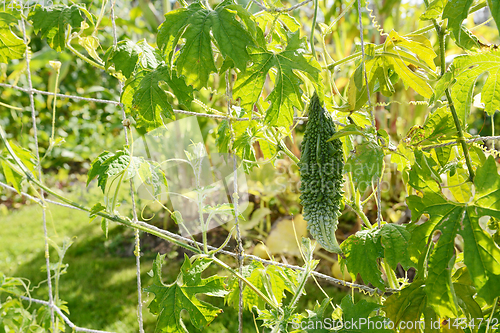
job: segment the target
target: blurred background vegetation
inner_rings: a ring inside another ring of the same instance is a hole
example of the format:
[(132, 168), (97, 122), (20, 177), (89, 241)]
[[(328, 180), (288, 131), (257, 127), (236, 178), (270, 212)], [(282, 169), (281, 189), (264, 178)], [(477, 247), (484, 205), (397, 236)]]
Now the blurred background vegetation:
[[(68, 265), (61, 277), (60, 295), (67, 303), (72, 321), (80, 326), (127, 333), (137, 331), (135, 268), (133, 232), (120, 226), (111, 225), (108, 238), (104, 236), (98, 221), (90, 223), (87, 214), (51, 205), (48, 216), (49, 237), (55, 244), (62, 245), (65, 240), (74, 242), (66, 253), (63, 262)], [(114, 105), (57, 98), (56, 137), (64, 139), (63, 143), (53, 149), (42, 162), (46, 183), (84, 204), (102, 201), (102, 194), (95, 185), (85, 186), (86, 176), (91, 161), (104, 150), (113, 151), (123, 148), (124, 142), (121, 109)], [(258, 142), (253, 144), (256, 159), (261, 162), (260, 168), (253, 168), (248, 176), (250, 203), (244, 214), (243, 230), (245, 251), (265, 258), (272, 256), (279, 261), (302, 264), (297, 248), (292, 221), (299, 237), (307, 233), (300, 211), (298, 187), (299, 175), (296, 166), (286, 158), (270, 163), (264, 162)], [(43, 248), (43, 235), (40, 207), (16, 194), (0, 187), (0, 273), (30, 279), (33, 297), (46, 299), (47, 290)], [(34, 88), (54, 92), (56, 74), (49, 61), (61, 61), (58, 89), (59, 93), (119, 101), (120, 96), (118, 79), (98, 70), (67, 50), (58, 54), (28, 28), (32, 48), (31, 67)], [(156, 31), (166, 12), (179, 7), (178, 1), (116, 1), (118, 41), (127, 38), (135, 42), (144, 39), (153, 46), (156, 42)], [(359, 50), (359, 25), (356, 5), (348, 8), (352, 1), (340, 0), (319, 0), (320, 22), (329, 23), (338, 18), (332, 31), (325, 39), (325, 45), (336, 62)], [(419, 96), (400, 81), (395, 86), (394, 103), (376, 108), (377, 127), (386, 130), (395, 142), (402, 140), (413, 125), (421, 125), (429, 111), (428, 106), (408, 104)], [(0, 101), (20, 109), (13, 109), (0, 106), (0, 123), (14, 141), (33, 150), (34, 146), (28, 95), (22, 91), (0, 87)], [(423, 1), (382, 0), (367, 4), (380, 26), (386, 33), (393, 29), (403, 35), (427, 25), (418, 19), (423, 10)], [(143, 284), (147, 285), (151, 278), (147, 275), (156, 252), (167, 253), (168, 265), (164, 265), (165, 282), (174, 281), (184, 254), (177, 247), (147, 235), (141, 235)], [(383, 179), (389, 185), (383, 189), (383, 213), (386, 220), (393, 222), (409, 220), (409, 213), (404, 203), (405, 192), (398, 172), (388, 164)], [(38, 138), (42, 157), (48, 148), (52, 124), (52, 97), (35, 93), (35, 107), (38, 112)], [(27, 88), (26, 63), (20, 59), (9, 64), (0, 64), (0, 82)], [(493, 20), (481, 25), (488, 16), (482, 9), (467, 24), (478, 38), (499, 43)], [(477, 103), (469, 119), (470, 134), (492, 135), (492, 120)], [(237, 310), (214, 302), (225, 310), (206, 332), (235, 332), (237, 323), (234, 319)], [(208, 107), (219, 109), (224, 103), (224, 85), (214, 81), (213, 89), (197, 91), (197, 98)], [(153, 217), (148, 222), (177, 233), (179, 228), (166, 213), (153, 205), (145, 208), (143, 216)], [(340, 241), (360, 229), (360, 222), (352, 211), (346, 209), (340, 220), (338, 235)], [(108, 9), (100, 25), (98, 54), (102, 57), (107, 49), (114, 44)], [(318, 270), (344, 279), (332, 254), (320, 250), (316, 253), (321, 262)], [(218, 121), (199, 117), (199, 124), (207, 147), (214, 147)], [(344, 92), (356, 64), (348, 63), (338, 67), (333, 78), (340, 92)], [(299, 157), (301, 140), (305, 125), (299, 123), (292, 132), (293, 136), (287, 143), (291, 151)], [(363, 20), (369, 42), (380, 44), (385, 40), (365, 13)], [(312, 7), (308, 6), (292, 13), (303, 29), (311, 27)], [(300, 299), (309, 309), (323, 296), (315, 284), (309, 284), (307, 296)], [(337, 301), (348, 291), (320, 280), (327, 293)], [(220, 244), (227, 232), (221, 227), (211, 231), (209, 243)], [(102, 4), (100, 0), (81, 1), (91, 13), (97, 16)], [(245, 312), (245, 332), (255, 332), (254, 317)], [(446, 54), (448, 62), (462, 51), (449, 42)], [(146, 332), (152, 332), (154, 325), (154, 318), (145, 310)], [(375, 213), (368, 204), (366, 213), (370, 219), (375, 219)], [(194, 103), (189, 110), (205, 112), (200, 105)], [(388, 99), (380, 94), (376, 101), (382, 105)], [(496, 133), (500, 133), (500, 120), (495, 118)], [(436, 46), (436, 36), (429, 32), (431, 43)], [(54, 262), (58, 257), (53, 247), (50, 255)], [(86, 50), (75, 42), (74, 46), (80, 53)], [(121, 205), (127, 208), (127, 198), (123, 198)], [(308, 37), (310, 32), (305, 30), (301, 33)], [(257, 6), (252, 6), (253, 13), (257, 13)]]

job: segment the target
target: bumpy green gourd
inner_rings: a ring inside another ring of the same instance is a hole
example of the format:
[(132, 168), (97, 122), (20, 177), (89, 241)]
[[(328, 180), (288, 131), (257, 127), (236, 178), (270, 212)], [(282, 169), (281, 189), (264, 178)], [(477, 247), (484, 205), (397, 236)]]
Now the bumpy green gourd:
[(312, 236), (318, 241), (320, 245), (328, 251), (341, 254), (341, 250), (335, 236), (335, 232), (337, 228), (343, 191), (343, 173), (344, 161), (341, 141), (337, 139), (327, 142), (336, 132), (336, 127), (330, 115), (324, 110), (316, 92), (311, 99), (308, 114), (308, 120), (301, 148), (301, 159), (299, 164), (301, 179), (301, 203), (304, 209), (303, 215)]

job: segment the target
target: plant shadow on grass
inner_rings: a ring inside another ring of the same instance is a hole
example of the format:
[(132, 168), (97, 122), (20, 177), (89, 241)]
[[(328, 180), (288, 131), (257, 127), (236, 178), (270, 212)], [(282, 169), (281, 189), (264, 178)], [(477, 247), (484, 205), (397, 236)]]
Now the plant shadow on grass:
[[(50, 238), (60, 246), (64, 238), (79, 235), (66, 253), (63, 262), (68, 264), (67, 273), (61, 276), (59, 291), (60, 298), (67, 302), (72, 322), (81, 327), (111, 331), (119, 333), (137, 332), (137, 292), (135, 258), (133, 254), (133, 233), (130, 229), (110, 223), (109, 238), (105, 238), (97, 220), (88, 224), (88, 214), (76, 211), (69, 211), (64, 208), (51, 206), (51, 212), (47, 222)], [(7, 276), (22, 277), (30, 280), (32, 287), (46, 280), (45, 262), (40, 207), (32, 206), (9, 214), (9, 219), (0, 221), (0, 268)], [(198, 296), (198, 297), (224, 310), (209, 326), (201, 331), (197, 330), (191, 325), (188, 315), (183, 312), (183, 318), (189, 332), (205, 332), (230, 333), (238, 331), (238, 311), (233, 307), (225, 306), (222, 298)], [(160, 252), (178, 251), (180, 255), (166, 260), (163, 266), (163, 280), (166, 285), (174, 282), (179, 272), (182, 255), (181, 249), (165, 246)], [(317, 300), (321, 301), (324, 296), (313, 283), (309, 283), (306, 289), (308, 293), (300, 299), (299, 309), (312, 309)], [(147, 273), (151, 268), (157, 251), (153, 251), (145, 251), (141, 259), (141, 273), (142, 287), (147, 287), (153, 280)], [(143, 293), (144, 306), (143, 311), (145, 332), (153, 332), (157, 318), (148, 312), (147, 306), (154, 296)], [(254, 315), (245, 309), (243, 316), (243, 333), (255, 332)], [(44, 300), (48, 299), (47, 283), (42, 284), (31, 293), (32, 297)], [(336, 304), (345, 293), (330, 285), (324, 285), (325, 290), (334, 300)], [(206, 276), (216, 274), (221, 271), (213, 264), (206, 272)], [(51, 264), (58, 260), (56, 251), (52, 248), (50, 252)]]
[[(79, 237), (66, 253), (63, 262), (68, 265), (67, 272), (61, 276), (59, 286), (59, 294), (61, 299), (67, 302), (70, 313), (69, 318), (78, 326), (87, 328), (111, 330), (118, 332), (136, 332), (138, 327), (136, 314), (137, 300), (137, 291), (135, 259), (134, 255), (125, 257), (112, 254), (105, 245), (106, 241), (102, 234), (94, 237)], [(30, 260), (23, 263), (10, 275), (29, 279), (34, 286), (42, 281), (46, 280), (45, 259), (43, 248), (40, 248)], [(150, 281), (147, 271), (151, 270), (152, 257), (150, 258), (142, 258), (141, 277), (142, 281)], [(48, 296), (48, 287), (46, 283), (42, 283), (40, 287), (32, 291), (31, 297), (47, 300)], [(73, 232), (77, 235), (92, 235), (94, 226), (89, 225)], [(110, 239), (116, 238), (120, 239), (119, 235), (123, 233), (124, 228), (119, 227), (110, 230)], [(145, 309), (146, 318), (145, 323), (151, 330), (155, 320), (151, 315), (147, 316), (147, 309)], [(56, 252), (52, 248), (50, 252), (51, 264), (58, 259)], [(172, 275), (175, 276), (175, 270), (171, 269)], [(166, 276), (170, 279), (166, 271)]]

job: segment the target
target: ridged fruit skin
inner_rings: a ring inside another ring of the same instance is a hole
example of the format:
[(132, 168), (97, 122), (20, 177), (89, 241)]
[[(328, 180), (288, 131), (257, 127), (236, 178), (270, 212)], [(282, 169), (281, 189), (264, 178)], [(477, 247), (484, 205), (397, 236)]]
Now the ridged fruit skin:
[(337, 228), (343, 192), (343, 172), (344, 164), (342, 142), (338, 139), (327, 142), (336, 132), (336, 127), (330, 115), (322, 106), (318, 96), (315, 92), (309, 103), (308, 120), (301, 148), (301, 158), (299, 165), (301, 180), (301, 202), (303, 206), (304, 218), (307, 222), (307, 226), (311, 234), (323, 248), (331, 252), (341, 254), (342, 252), (335, 236), (335, 232)]

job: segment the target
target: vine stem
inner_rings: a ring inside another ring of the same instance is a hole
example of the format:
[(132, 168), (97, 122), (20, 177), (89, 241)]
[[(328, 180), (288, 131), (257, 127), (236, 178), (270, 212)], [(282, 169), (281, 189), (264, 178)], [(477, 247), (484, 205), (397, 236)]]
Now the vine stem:
[(238, 272), (222, 261), (214, 256), (211, 257), (207, 256), (205, 257), (210, 258), (218, 265), (223, 268), (224, 268), (230, 272), (249, 287), (251, 289), (260, 297), (270, 306), (277, 311), (281, 309), (265, 295), (254, 285), (244, 277)]
[(15, 110), (22, 111), (23, 109), (24, 108), (14, 106), (4, 103), (0, 102), (0, 106), (8, 108)]
[(52, 115), (52, 123), (51, 140), (51, 144), (54, 144), (55, 140), (55, 127), (56, 107), (58, 86), (58, 83), (60, 74), (60, 70), (61, 64), (59, 63), (54, 63), (54, 69), (56, 70), (56, 74), (54, 92), (53, 106)]
[(303, 278), (295, 292), (295, 293), (290, 303), (289, 307), (292, 309), (296, 306), (296, 304), (301, 296), (305, 287), (306, 283), (312, 272), (314, 268), (311, 261), (306, 258), (304, 258), (306, 261), (306, 269)]
[(314, 45), (314, 33), (316, 28), (317, 14), (318, 10), (318, 6), (319, 0), (314, 0), (314, 13), (312, 25), (311, 30), (310, 42), (311, 52), (314, 58), (317, 60), (317, 56), (316, 51)]
[(485, 332), (485, 333), (489, 333), (490, 331), (490, 324), (493, 318), (494, 313), (496, 309), (497, 304), (499, 300), (499, 297), (496, 297), (494, 300), (493, 307), (487, 325)]
[(354, 212), (360, 217), (365, 225), (366, 226), (371, 229), (373, 228), (373, 226), (369, 220), (366, 215), (358, 204), (359, 203), (352, 203), (351, 207)]
[(280, 148), (285, 152), (285, 153), (293, 162), (297, 164), (300, 162), (299, 158), (296, 157), (288, 148), (285, 143), (281, 140), (278, 140)]
[[(370, 117), (372, 128), (377, 132), (376, 125), (376, 121), (374, 111), (374, 107), (371, 100), (371, 94), (370, 90), (369, 83), (366, 71), (365, 62), (366, 56), (364, 46), (364, 36), (363, 38), (364, 30), (362, 21), (361, 4), (361, 0), (357, 0), (358, 2), (358, 10), (359, 24), (361, 44), (361, 49), (363, 72), (364, 78), (366, 86), (367, 95), (370, 113)], [(381, 209), (381, 198), (380, 185), (383, 174), (381, 174), (377, 179), (377, 194), (376, 198), (377, 208), (377, 225), (380, 230), (381, 227), (382, 216)], [(379, 140), (377, 135), (377, 142), (379, 145)]]
[(397, 280), (397, 278), (394, 272), (389, 265), (386, 260), (382, 259), (382, 264), (386, 273), (388, 283), (389, 283), (390, 288), (397, 289), (399, 286)]
[[(469, 151), (457, 113), (453, 102), (449, 88), (446, 88), (445, 93), (454, 122), (455, 126), (457, 130), (458, 138), (463, 150), (469, 174), (469, 178), (472, 183), (475, 177), (473, 168), (470, 156)], [(435, 19), (432, 20), (435, 29), (438, 35), (439, 44), (440, 62), (441, 69), (440, 72), (440, 77), (442, 77), (446, 70), (446, 61), (445, 57), (446, 43), (445, 39), (446, 37), (445, 29), (439, 25)], [(427, 8), (429, 5), (428, 0), (423, 0)]]

